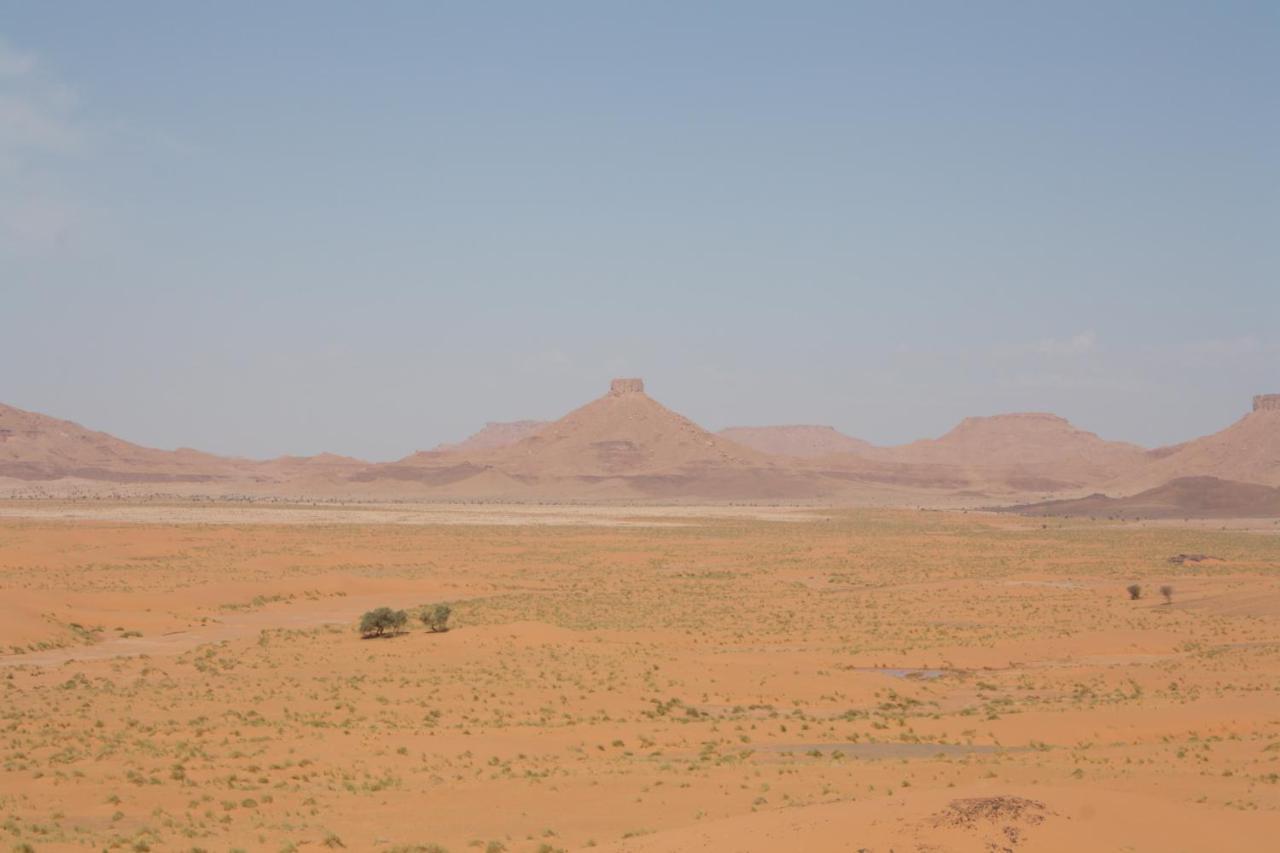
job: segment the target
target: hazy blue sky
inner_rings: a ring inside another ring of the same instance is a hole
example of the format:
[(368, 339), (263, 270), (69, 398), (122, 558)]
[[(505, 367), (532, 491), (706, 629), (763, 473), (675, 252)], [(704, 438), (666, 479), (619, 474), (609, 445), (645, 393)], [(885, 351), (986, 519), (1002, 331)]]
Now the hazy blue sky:
[(146, 444), (260, 456), (328, 450), (384, 459), (464, 436), (486, 420), (554, 417), (603, 392), (611, 375), (643, 375), (653, 396), (705, 425), (822, 422), (882, 444), (942, 433), (964, 415), (1049, 409), (1105, 436), (1158, 445), (1217, 429), (1244, 413), (1254, 392), (1280, 391), (1280, 2), (586, 2), (326, 3), (0, 2), (0, 401), (78, 421)]

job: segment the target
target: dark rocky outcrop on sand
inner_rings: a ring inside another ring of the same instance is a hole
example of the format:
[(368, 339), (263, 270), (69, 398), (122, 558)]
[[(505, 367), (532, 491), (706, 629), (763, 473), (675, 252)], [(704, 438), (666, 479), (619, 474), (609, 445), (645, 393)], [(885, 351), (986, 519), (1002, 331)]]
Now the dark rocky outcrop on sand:
[(1127, 497), (1110, 497), (1098, 494), (1075, 500), (1058, 500), (1005, 508), (1001, 510), (1025, 515), (1149, 519), (1192, 518), (1280, 518), (1280, 489), (1253, 483), (1244, 483), (1211, 477), (1188, 477), (1176, 479), (1158, 487)]

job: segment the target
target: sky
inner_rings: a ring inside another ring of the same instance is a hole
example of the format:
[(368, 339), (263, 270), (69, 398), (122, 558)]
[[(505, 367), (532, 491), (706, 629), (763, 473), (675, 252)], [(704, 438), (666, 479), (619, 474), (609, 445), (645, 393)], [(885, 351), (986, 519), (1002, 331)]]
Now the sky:
[(1220, 429), (1247, 411), (1253, 393), (1280, 392), (1280, 10), (1276, 2), (661, 2), (99, 2), (0, 0), (0, 402), (64, 418), (140, 443), (258, 457), (331, 451), (382, 461), (463, 437), (490, 420), (556, 417), (604, 392), (611, 376), (643, 376), (653, 397), (707, 427), (816, 422), (885, 445), (943, 433), (966, 415), (1049, 410), (1103, 436), (1156, 447)]

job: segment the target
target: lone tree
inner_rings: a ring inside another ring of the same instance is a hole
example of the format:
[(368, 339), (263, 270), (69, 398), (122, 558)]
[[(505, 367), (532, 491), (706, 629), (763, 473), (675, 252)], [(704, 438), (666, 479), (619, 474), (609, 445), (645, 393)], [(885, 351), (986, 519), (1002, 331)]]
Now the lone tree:
[(451, 614), (451, 607), (446, 604), (437, 604), (433, 605), (424, 605), (419, 612), (419, 618), (426, 628), (432, 632), (443, 632), (448, 630), (447, 622)]
[(1168, 585), (1164, 585), (1160, 587), (1160, 592), (1165, 600), (1165, 604), (1171, 604), (1174, 590), (1172, 586)]
[(1141, 597), (1141, 586), (1137, 584), (1132, 584), (1127, 587), (1127, 591), (1131, 600), (1139, 600)]
[(393, 610), (389, 607), (383, 606), (367, 612), (361, 618), (359, 629), (364, 639), (384, 636), (388, 630), (396, 634), (407, 624), (408, 616), (404, 610)]

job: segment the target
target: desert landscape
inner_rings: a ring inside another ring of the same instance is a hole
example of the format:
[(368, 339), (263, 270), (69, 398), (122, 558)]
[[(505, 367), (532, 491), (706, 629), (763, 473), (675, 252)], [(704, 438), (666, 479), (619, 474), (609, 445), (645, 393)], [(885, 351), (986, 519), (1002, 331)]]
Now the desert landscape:
[[(619, 850), (1262, 850), (1280, 829), (1280, 512), (1275, 494), (1280, 413), (1268, 395), (1226, 432), (1158, 452), (1102, 440), (1048, 414), (971, 418), (943, 438), (883, 449), (816, 427), (733, 429), (716, 436), (660, 405), (633, 378), (557, 422), (486, 426), (475, 438), (389, 464), (334, 458), (255, 461), (146, 449), (46, 417), (6, 409), (2, 447), (12, 491), (0, 504), (0, 666), (4, 695), (3, 827), (14, 850)], [(1130, 491), (1163, 474), (1181, 475), (1154, 489)]]
[(1280, 845), (1280, 114), (1280, 4), (1261, 2), (677, 2), (0, 2), (0, 853), (1271, 853)]
[[(953, 511), (754, 508), (199, 505), (177, 502), (6, 502), (0, 524), (4, 757), (0, 791), (6, 841), (14, 850), (777, 850), (1262, 850), (1280, 829), (1280, 528), (1240, 531)], [(415, 618), (397, 634), (363, 640), (358, 619), (380, 605), (410, 612), (443, 602), (453, 609), (445, 631), (431, 631)]]

